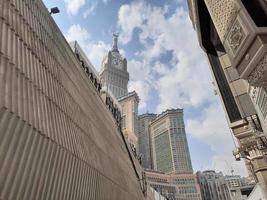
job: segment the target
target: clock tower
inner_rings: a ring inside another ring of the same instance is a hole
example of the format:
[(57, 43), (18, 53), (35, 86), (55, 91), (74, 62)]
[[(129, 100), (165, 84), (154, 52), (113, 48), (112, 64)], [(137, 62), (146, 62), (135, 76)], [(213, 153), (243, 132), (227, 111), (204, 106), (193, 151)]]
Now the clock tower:
[(100, 74), (100, 78), (102, 85), (112, 92), (114, 96), (118, 99), (128, 94), (128, 89), (127, 87), (129, 79), (129, 74), (127, 71), (127, 62), (126, 58), (123, 58), (118, 49), (118, 40), (119, 34), (117, 33), (113, 33), (113, 41), (112, 48), (104, 58), (102, 62), (102, 64)]

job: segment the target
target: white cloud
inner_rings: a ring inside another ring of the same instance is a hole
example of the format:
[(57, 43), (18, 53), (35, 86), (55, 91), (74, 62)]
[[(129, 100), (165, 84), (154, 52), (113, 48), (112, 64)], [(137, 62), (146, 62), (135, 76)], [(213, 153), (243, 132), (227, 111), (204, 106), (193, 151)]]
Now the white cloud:
[(96, 7), (97, 9), (98, 3), (96, 0), (94, 3), (93, 1), (83, 13), (83, 18), (87, 18), (89, 15), (94, 14)]
[(134, 2), (130, 5), (122, 5), (119, 10), (118, 17), (118, 24), (121, 28), (122, 29), (121, 36), (121, 41), (124, 43), (126, 43), (130, 41), (132, 37), (134, 29), (139, 27), (142, 25), (143, 21), (145, 18), (145, 7), (139, 2)]
[(68, 30), (66, 35), (65, 33), (65, 37), (70, 43), (70, 41), (74, 41), (75, 40), (82, 44), (86, 43), (87, 39), (88, 41), (90, 37), (90, 34), (78, 24), (74, 25), (72, 25)]
[[(211, 80), (207, 62), (203, 58), (203, 54), (199, 48), (195, 33), (193, 29), (187, 13), (183, 8), (179, 8), (171, 15), (165, 15), (168, 9), (151, 6), (143, 1), (138, 1), (130, 4), (121, 6), (118, 15), (118, 25), (121, 29), (122, 40), (126, 43), (131, 41), (134, 30), (138, 30), (140, 42), (144, 45), (145, 49), (137, 53), (142, 62), (139, 66), (145, 66), (146, 71), (159, 75), (153, 81), (159, 92), (160, 103), (157, 110), (159, 112), (163, 109), (175, 106), (187, 107), (190, 106), (199, 106), (209, 100), (212, 89), (210, 84)], [(158, 62), (159, 58), (168, 52), (172, 52), (172, 59), (164, 63)], [(132, 77), (143, 73), (144, 69), (140, 68), (135, 68), (135, 72), (131, 73)], [(147, 75), (146, 72), (143, 76)], [(200, 77), (206, 77), (205, 79)]]
[(137, 92), (140, 99), (139, 106), (139, 110), (145, 109), (147, 106), (146, 102), (147, 103), (150, 99), (151, 101), (149, 93), (150, 89), (150, 85), (146, 82), (138, 81), (131, 81), (129, 84), (129, 91), (131, 91), (135, 90)]
[(153, 75), (150, 68), (148, 67), (144, 61), (143, 62), (135, 60), (129, 60), (128, 63), (128, 71), (130, 75), (129, 90), (130, 91), (134, 90), (138, 93), (140, 100), (139, 107), (139, 111), (142, 112), (147, 110), (147, 104), (151, 99), (151, 94), (153, 87), (154, 89), (154, 84)]
[[(211, 80), (207, 62), (203, 58), (203, 54), (199, 48), (195, 33), (193, 29), (187, 13), (183, 8), (179, 8), (170, 16), (166, 17), (166, 9), (151, 6), (143, 1), (138, 1), (130, 4), (121, 6), (118, 16), (119, 17), (118, 24), (121, 29), (122, 40), (126, 43), (131, 41), (134, 30), (139, 29), (139, 34), (140, 42), (144, 45), (145, 49), (139, 52), (140, 59), (146, 64), (146, 68), (150, 68), (151, 73), (156, 73), (160, 76), (153, 81), (158, 88), (160, 101), (157, 111), (160, 112), (164, 109), (171, 107), (178, 107), (199, 106), (209, 100), (212, 89), (210, 84)], [(172, 60), (164, 64), (159, 62), (155, 64), (154, 61), (156, 61), (167, 52), (173, 52)], [(201, 77), (206, 77), (205, 79), (201, 79)]]
[(146, 81), (144, 80), (149, 81), (150, 78), (152, 78), (150, 74), (151, 73), (151, 69), (148, 67), (146, 65), (144, 61), (143, 62), (135, 60), (129, 60), (128, 63), (128, 71), (130, 75), (130, 79), (134, 81), (139, 80)]
[(248, 176), (248, 173), (244, 163), (244, 161), (236, 161), (232, 155), (226, 154), (216, 154), (211, 158), (212, 162), (211, 163), (206, 165), (205, 168), (206, 170), (211, 169), (213, 169), (218, 172), (222, 171), (225, 175), (229, 175), (232, 173), (231, 170), (233, 170), (233, 175), (234, 174), (237, 174), (245, 177)]
[(103, 57), (107, 52), (110, 48), (110, 46), (101, 41), (94, 42), (90, 40), (90, 35), (87, 31), (87, 30), (83, 28), (79, 25), (72, 25), (67, 32), (67, 34), (65, 34), (65, 38), (70, 42), (70, 41), (74, 41), (76, 40), (85, 52), (87, 55), (89, 59), (97, 70), (99, 71), (101, 66), (101, 64)]
[[(219, 150), (220, 149), (224, 149), (225, 145), (228, 145), (233, 146), (233, 142), (229, 139), (231, 139), (230, 135), (230, 131), (228, 127), (221, 107), (217, 101), (208, 106), (208, 107), (202, 110), (202, 114), (196, 118), (192, 119), (188, 119), (186, 123), (188, 132), (195, 138), (202, 140), (206, 143), (210, 145), (213, 151), (217, 151), (216, 150), (219, 144), (220, 146)], [(230, 140), (230, 145), (229, 143)]]
[[(187, 119), (187, 131), (194, 138), (209, 145), (214, 155), (211, 159), (213, 163), (207, 163), (205, 168), (209, 169), (214, 168), (229, 174), (230, 167), (234, 167), (235, 171), (244, 175), (246, 172), (243, 162), (235, 162), (231, 152), (234, 147), (228, 126), (224, 117), (223, 111), (219, 105), (220, 103), (213, 94), (212, 81), (208, 63), (203, 52), (198, 45), (197, 36), (193, 28), (187, 12), (182, 7), (178, 7), (172, 14), (168, 13), (169, 9), (152, 6), (144, 1), (135, 1), (130, 4), (121, 6), (118, 15), (118, 25), (121, 30), (122, 41), (126, 44), (132, 40), (134, 31), (138, 34), (139, 42), (143, 45), (144, 49), (136, 53), (136, 60), (131, 60), (128, 64), (132, 81), (131, 88), (140, 92), (140, 97), (144, 101), (140, 103), (145, 110), (149, 100), (149, 95), (154, 88), (158, 91), (159, 103), (156, 109), (158, 113), (162, 112), (164, 109), (182, 107), (188, 109), (193, 107), (199, 109), (204, 108), (200, 114), (196, 113), (196, 118)], [(161, 56), (172, 53), (171, 58), (163, 60)]]
[(65, 4), (66, 4), (67, 12), (73, 15), (76, 15), (80, 8), (85, 5), (86, 1), (84, 0), (64, 0)]
[(174, 0), (178, 3), (184, 3), (185, 0)]
[[(171, 107), (185, 107), (187, 108), (192, 106), (197, 107), (213, 99), (211, 95), (212, 91), (209, 78), (209, 73), (207, 69), (207, 65), (199, 60), (198, 66), (191, 60), (185, 55), (178, 56), (179, 60), (173, 68), (166, 70), (162, 69), (164, 74), (160, 77), (157, 83), (157, 87), (159, 92), (160, 103), (157, 108), (158, 112)], [(208, 77), (202, 80), (201, 77)], [(197, 66), (197, 70), (193, 68)], [(160, 69), (156, 68), (157, 72)]]
[(85, 49), (87, 53), (88, 57), (94, 65), (98, 72), (100, 70), (102, 61), (104, 56), (105, 56), (110, 49), (110, 46), (102, 41), (99, 41), (95, 43), (87, 43), (87, 45), (85, 45)]
[(172, 69), (171, 69), (167, 66), (164, 64), (160, 62), (156, 62), (154, 65), (154, 70), (157, 74), (161, 76), (168, 75), (170, 72), (171, 74)]
[(108, 4), (111, 0), (102, 0), (104, 4)]
[(205, 109), (203, 110), (202, 115), (197, 118), (193, 119), (188, 119), (186, 122), (187, 133), (192, 135), (192, 137), (201, 141), (209, 145), (215, 156), (211, 157), (212, 163), (207, 163), (205, 167), (207, 169), (213, 169), (224, 172), (225, 174), (229, 174), (232, 167), (238, 174), (247, 175), (246, 169), (243, 161), (239, 162), (236, 162), (232, 153), (232, 149), (236, 148), (229, 128), (228, 128), (223, 111), (218, 101), (216, 101), (211, 104)]

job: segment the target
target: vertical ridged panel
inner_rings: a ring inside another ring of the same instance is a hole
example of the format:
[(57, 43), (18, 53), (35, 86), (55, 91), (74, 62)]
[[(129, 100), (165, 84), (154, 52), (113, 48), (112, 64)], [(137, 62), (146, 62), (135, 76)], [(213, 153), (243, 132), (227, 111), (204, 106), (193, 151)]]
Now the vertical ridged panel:
[[(0, 7), (0, 152), (0, 199), (6, 199), (93, 199), (126, 199), (141, 199), (142, 195), (138, 187), (138, 183), (127, 154), (121, 147), (125, 148), (119, 138), (116, 126), (110, 114), (101, 100), (93, 86), (80, 68), (79, 64), (49, 15), (46, 9), (40, 1), (22, 0), (0, 0)], [(126, 176), (130, 183), (126, 184)], [(111, 194), (105, 194), (106, 190)]]
[(7, 171), (7, 177), (6, 175), (4, 186), (2, 192), (3, 196), (7, 198), (8, 195), (11, 194), (10, 191), (12, 188), (13, 182), (16, 176), (16, 174), (18, 171), (17, 166), (19, 166), (21, 160), (24, 147), (22, 146), (26, 144), (25, 143), (27, 139), (25, 136), (27, 128), (24, 127), (25, 123), (16, 118), (17, 125), (15, 130), (14, 133), (14, 138), (17, 138), (12, 140), (15, 141), (15, 142), (13, 146), (11, 145), (10, 144), (9, 149), (11, 149), (11, 155), (6, 155), (6, 157), (10, 156), (12, 159), (13, 160), (9, 160), (10, 164)]

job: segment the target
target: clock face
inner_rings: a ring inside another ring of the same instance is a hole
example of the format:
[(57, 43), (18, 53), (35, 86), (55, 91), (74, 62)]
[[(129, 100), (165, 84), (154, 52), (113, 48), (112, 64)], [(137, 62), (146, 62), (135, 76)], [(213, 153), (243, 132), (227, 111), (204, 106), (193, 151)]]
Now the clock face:
[(113, 57), (112, 62), (113, 65), (116, 66), (119, 64), (119, 59), (115, 57)]
[(113, 57), (112, 60), (112, 65), (117, 68), (120, 69), (124, 68), (123, 67), (123, 64), (121, 59), (117, 57)]

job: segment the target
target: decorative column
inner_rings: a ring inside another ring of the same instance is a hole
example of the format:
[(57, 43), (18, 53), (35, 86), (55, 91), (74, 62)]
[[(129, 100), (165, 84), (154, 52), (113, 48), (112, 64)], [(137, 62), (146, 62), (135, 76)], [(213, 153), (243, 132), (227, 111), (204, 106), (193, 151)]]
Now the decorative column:
[(242, 156), (240, 157), (247, 159), (252, 164), (254, 173), (260, 185), (260, 186), (267, 195), (267, 144), (267, 140), (265, 136), (262, 131), (261, 125), (257, 115), (252, 115), (246, 119), (248, 123), (247, 127), (246, 127), (248, 131), (245, 134), (246, 136), (237, 135), (237, 137), (240, 141), (241, 145), (240, 152)]
[(250, 85), (258, 87), (262, 87), (266, 92), (267, 90), (267, 53), (266, 53), (253, 70), (249, 75), (248, 77), (248, 81)]

